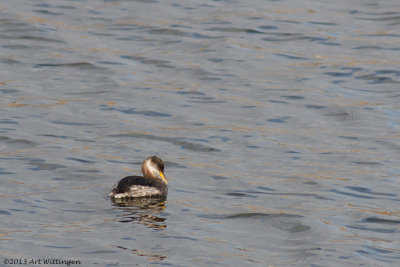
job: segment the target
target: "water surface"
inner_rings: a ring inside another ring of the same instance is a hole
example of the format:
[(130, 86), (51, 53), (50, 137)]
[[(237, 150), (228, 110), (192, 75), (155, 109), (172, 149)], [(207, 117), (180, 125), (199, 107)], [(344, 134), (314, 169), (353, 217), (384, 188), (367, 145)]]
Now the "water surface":
[[(400, 81), (400, 5), (395, 1), (265, 1), (81, 1), (16, 0), (0, 2), (0, 218), (0, 252), (2, 259), (11, 258), (32, 259), (45, 258), (80, 260), (84, 266), (120, 266), (143, 265), (201, 266), (393, 266), (400, 261), (399, 161), (400, 137), (399, 85)], [(107, 196), (112, 185), (121, 177), (138, 173), (143, 158), (155, 154), (165, 161), (169, 190), (168, 201), (161, 203), (112, 203)]]

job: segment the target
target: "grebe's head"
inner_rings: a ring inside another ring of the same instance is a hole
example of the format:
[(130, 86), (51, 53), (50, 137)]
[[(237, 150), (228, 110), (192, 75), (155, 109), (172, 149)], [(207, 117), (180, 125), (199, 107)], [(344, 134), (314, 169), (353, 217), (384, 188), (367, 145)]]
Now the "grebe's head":
[(155, 156), (150, 156), (152, 157), (148, 157), (143, 161), (142, 166), (142, 171), (145, 178), (153, 178), (160, 179), (163, 183), (168, 184), (168, 182), (164, 175), (164, 166), (163, 162), (159, 157)]

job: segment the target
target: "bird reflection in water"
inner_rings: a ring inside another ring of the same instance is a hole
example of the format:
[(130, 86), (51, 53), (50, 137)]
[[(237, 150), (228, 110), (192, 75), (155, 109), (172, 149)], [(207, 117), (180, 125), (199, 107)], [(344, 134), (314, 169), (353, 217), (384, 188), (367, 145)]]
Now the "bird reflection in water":
[[(116, 198), (112, 198), (111, 201), (113, 205), (117, 207), (124, 212), (120, 215), (117, 215), (116, 221), (123, 223), (136, 223), (141, 224), (153, 230), (162, 230), (167, 227), (165, 223), (166, 219), (159, 216), (165, 209), (166, 196), (162, 197), (150, 197), (128, 198), (120, 199)], [(148, 258), (149, 261), (158, 262), (162, 261), (167, 258), (165, 255), (161, 255), (153, 253), (148, 251), (136, 249), (129, 248), (121, 245), (117, 245), (116, 247), (123, 250), (130, 251), (138, 256), (144, 257)]]
[(146, 253), (145, 251), (136, 249), (131, 249), (121, 246), (115, 246), (118, 248), (124, 250), (129, 250), (133, 252), (135, 254), (139, 256), (143, 256), (148, 258), (151, 261), (161, 261), (167, 258), (165, 255), (160, 255), (156, 254)]
[(124, 212), (124, 214), (118, 215), (117, 222), (128, 223), (134, 222), (145, 225), (146, 227), (157, 230), (161, 230), (166, 228), (165, 218), (157, 216), (165, 210), (166, 197), (142, 197), (140, 198), (118, 199), (111, 199), (112, 204), (121, 208)]

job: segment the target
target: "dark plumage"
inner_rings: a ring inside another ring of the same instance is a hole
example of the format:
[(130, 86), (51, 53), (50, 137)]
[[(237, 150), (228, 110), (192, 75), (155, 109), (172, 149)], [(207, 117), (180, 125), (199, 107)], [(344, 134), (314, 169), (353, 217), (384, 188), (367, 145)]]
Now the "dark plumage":
[(145, 197), (162, 196), (166, 196), (168, 192), (167, 184), (168, 183), (164, 175), (164, 165), (161, 159), (155, 156), (153, 156), (145, 159), (142, 164), (142, 170), (143, 176), (128, 176), (121, 179), (118, 183), (114, 185), (109, 195), (112, 198), (126, 198)]

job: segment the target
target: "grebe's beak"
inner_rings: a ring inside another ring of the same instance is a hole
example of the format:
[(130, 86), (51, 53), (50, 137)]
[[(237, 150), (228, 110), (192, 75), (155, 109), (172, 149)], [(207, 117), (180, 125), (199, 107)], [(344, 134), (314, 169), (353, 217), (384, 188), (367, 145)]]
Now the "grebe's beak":
[(167, 184), (168, 184), (168, 182), (163, 173), (163, 172), (160, 171), (159, 174), (162, 180)]

